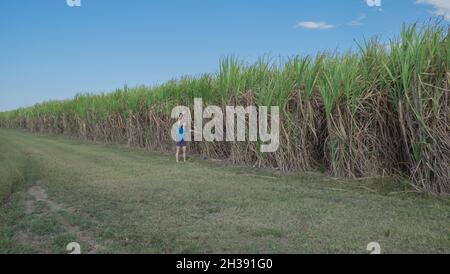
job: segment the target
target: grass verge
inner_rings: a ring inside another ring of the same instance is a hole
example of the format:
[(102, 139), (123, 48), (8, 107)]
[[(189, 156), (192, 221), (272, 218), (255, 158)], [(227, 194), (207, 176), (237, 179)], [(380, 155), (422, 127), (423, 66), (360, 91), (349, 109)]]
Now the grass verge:
[(39, 136), (12, 130), (0, 130), (1, 149), (8, 152), (19, 161), (25, 161), (25, 183), (17, 185), (16, 190), (0, 209), (0, 253), (65, 253), (65, 245), (72, 241), (80, 242), (83, 253), (366, 253), (367, 244), (374, 241), (379, 242), (383, 253), (450, 253), (450, 200), (425, 194), (414, 193), (404, 184), (389, 178), (378, 178), (363, 180), (337, 180), (316, 173), (284, 174), (274, 171), (222, 165), (202, 160), (191, 159), (186, 163), (176, 164), (172, 156), (151, 153), (110, 145), (95, 144), (53, 136)]

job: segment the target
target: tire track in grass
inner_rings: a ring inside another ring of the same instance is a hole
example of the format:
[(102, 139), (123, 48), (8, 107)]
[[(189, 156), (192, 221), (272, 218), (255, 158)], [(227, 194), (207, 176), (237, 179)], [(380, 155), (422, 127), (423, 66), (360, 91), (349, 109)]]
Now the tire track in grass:
[[(96, 253), (102, 250), (102, 247), (93, 238), (89, 232), (81, 230), (79, 226), (72, 223), (66, 218), (75, 213), (73, 209), (64, 207), (66, 206), (50, 199), (45, 189), (41, 186), (41, 182), (39, 181), (32, 186), (27, 191), (28, 197), (25, 201), (25, 222), (30, 225), (27, 229), (23, 230), (18, 233), (17, 239), (20, 245), (25, 246), (31, 246), (44, 253), (55, 253), (53, 249), (44, 244), (49, 242), (48, 236), (40, 235), (31, 229), (38, 219), (45, 221), (43, 225), (48, 224), (59, 225), (62, 229), (53, 235), (53, 242), (57, 239), (73, 238), (73, 241), (79, 242), (84, 250), (84, 253)], [(70, 243), (67, 239), (67, 243), (62, 242), (60, 248), (56, 253), (61, 253), (65, 252), (65, 244)], [(54, 220), (58, 224), (52, 223)]]

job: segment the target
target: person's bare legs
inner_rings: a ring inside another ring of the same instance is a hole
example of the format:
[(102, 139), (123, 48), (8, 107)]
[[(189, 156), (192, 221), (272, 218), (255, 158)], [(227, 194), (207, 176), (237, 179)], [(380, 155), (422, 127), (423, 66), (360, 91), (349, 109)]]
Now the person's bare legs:
[(181, 149), (183, 149), (183, 157), (185, 163), (186, 161), (186, 146), (185, 146)]
[(179, 155), (180, 147), (177, 146), (176, 149), (176, 161), (178, 164), (179, 160)]

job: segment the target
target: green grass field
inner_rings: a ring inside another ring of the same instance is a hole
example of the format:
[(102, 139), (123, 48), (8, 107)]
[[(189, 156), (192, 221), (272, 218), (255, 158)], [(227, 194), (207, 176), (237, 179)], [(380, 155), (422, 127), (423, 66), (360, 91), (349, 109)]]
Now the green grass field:
[(66, 244), (73, 241), (79, 242), (83, 253), (365, 253), (368, 242), (380, 242), (382, 253), (450, 253), (450, 199), (411, 192), (406, 183), (396, 179), (338, 180), (319, 174), (284, 174), (274, 171), (229, 166), (222, 163), (192, 158), (186, 163), (176, 164), (173, 155), (157, 154), (110, 145), (89, 143), (52, 136), (40, 136), (18, 131), (0, 129), (0, 196), (3, 201), (0, 211), (0, 253), (65, 253)]

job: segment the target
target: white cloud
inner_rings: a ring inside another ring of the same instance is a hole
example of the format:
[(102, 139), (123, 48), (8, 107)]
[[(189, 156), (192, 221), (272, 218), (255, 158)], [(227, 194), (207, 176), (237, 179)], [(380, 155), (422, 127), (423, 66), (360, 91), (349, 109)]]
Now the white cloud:
[(353, 20), (348, 23), (347, 24), (347, 25), (352, 26), (359, 26), (363, 25), (363, 21), (367, 18), (366, 14), (363, 14), (361, 15), (357, 18)]
[(421, 4), (426, 4), (431, 5), (435, 8), (434, 9), (433, 13), (440, 16), (444, 16), (445, 19), (450, 21), (450, 0), (417, 0), (416, 3)]
[(331, 24), (327, 24), (326, 22), (322, 22), (306, 21), (302, 21), (304, 22), (300, 22), (294, 27), (298, 28), (315, 29), (328, 29), (335, 28), (335, 26)]
[(367, 5), (371, 7), (381, 7), (382, 5), (381, 0), (366, 0)]

